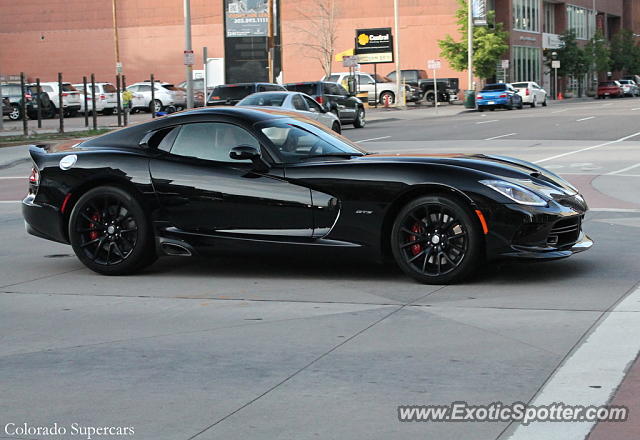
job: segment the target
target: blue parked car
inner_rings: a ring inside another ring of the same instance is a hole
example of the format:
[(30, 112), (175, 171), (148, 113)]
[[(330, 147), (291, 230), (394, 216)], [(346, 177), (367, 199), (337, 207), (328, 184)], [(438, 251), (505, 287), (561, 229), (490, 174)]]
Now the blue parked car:
[(492, 111), (496, 108), (501, 107), (511, 111), (514, 108), (522, 109), (523, 105), (522, 98), (512, 86), (511, 84), (503, 83), (499, 83), (497, 84), (486, 84), (482, 91), (477, 94), (476, 99), (477, 109), (481, 112), (487, 109)]

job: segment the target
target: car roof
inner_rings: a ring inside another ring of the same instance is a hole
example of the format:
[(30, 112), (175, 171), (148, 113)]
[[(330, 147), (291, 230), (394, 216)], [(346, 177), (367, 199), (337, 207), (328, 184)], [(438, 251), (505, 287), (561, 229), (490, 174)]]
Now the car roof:
[(254, 123), (277, 118), (291, 117), (291, 113), (283, 110), (238, 106), (224, 106), (222, 107), (203, 107), (170, 114), (166, 118), (172, 118), (185, 116), (204, 115), (216, 115), (234, 117), (240, 117)]

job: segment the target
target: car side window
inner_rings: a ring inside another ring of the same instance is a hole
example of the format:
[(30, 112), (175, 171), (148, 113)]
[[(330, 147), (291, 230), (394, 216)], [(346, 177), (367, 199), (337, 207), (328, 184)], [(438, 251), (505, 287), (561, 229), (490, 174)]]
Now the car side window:
[(242, 145), (251, 146), (260, 151), (260, 145), (256, 138), (244, 129), (233, 124), (213, 122), (207, 122), (205, 123), (193, 123), (183, 125), (178, 133), (171, 149), (171, 153), (177, 155), (221, 162), (229, 162), (233, 163), (244, 162), (252, 162), (249, 160), (235, 160), (230, 158), (229, 154), (232, 148)]
[(295, 109), (298, 110), (304, 111), (308, 111), (309, 109), (304, 100), (301, 96), (296, 94), (292, 98), (292, 103)]
[(373, 85), (374, 83), (374, 81), (372, 77), (368, 75), (359, 75), (359, 77), (358, 79), (360, 84), (363, 85)]
[(310, 110), (313, 111), (314, 108), (316, 112), (320, 113), (322, 110), (321, 106), (314, 100), (312, 98), (305, 96), (303, 96), (304, 99)]
[(138, 85), (138, 92), (150, 92), (151, 90), (151, 86), (149, 85)]

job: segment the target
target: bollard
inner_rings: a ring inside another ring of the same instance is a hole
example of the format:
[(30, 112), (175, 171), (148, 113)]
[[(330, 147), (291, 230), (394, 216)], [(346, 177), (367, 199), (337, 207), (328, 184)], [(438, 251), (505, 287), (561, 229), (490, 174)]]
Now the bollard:
[[(122, 97), (123, 105), (123, 118), (124, 124), (125, 128), (128, 124), (128, 112), (127, 103)], [(122, 85), (121, 83), (123, 97), (126, 92), (126, 76), (122, 74)]]
[(40, 78), (37, 78), (36, 81), (37, 103), (36, 101), (37, 107), (36, 111), (37, 117), (37, 124), (38, 128), (42, 128), (42, 89), (40, 83)]
[(84, 104), (84, 111), (85, 127), (88, 128), (89, 126), (89, 121), (88, 116), (89, 118), (88, 98), (87, 81), (87, 77), (83, 75), (83, 82)]
[(24, 136), (28, 136), (28, 124), (27, 120), (26, 101), (25, 81), (25, 77), (23, 72), (21, 72), (20, 75), (21, 90), (21, 94), (20, 109), (22, 118), (23, 132)]
[(117, 74), (116, 78), (116, 82), (117, 104), (117, 115), (118, 127), (122, 127), (122, 118), (121, 97), (121, 78), (120, 74)]
[(155, 94), (154, 79), (154, 75), (153, 72), (150, 76), (151, 92), (151, 97), (150, 106), (149, 108), (152, 114), (152, 118), (156, 118), (155, 105)]
[(64, 133), (64, 113), (63, 98), (62, 73), (58, 72), (58, 88), (59, 86), (58, 95), (58, 100), (59, 98), (58, 105), (59, 127), (59, 133)]

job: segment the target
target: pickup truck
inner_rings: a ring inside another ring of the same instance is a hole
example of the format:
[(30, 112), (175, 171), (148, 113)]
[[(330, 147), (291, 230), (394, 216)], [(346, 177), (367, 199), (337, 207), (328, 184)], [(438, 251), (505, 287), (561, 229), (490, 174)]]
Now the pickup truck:
[(502, 83), (496, 84), (488, 84), (477, 94), (476, 99), (477, 109), (481, 112), (487, 109), (492, 111), (496, 108), (501, 107), (511, 111), (514, 108), (523, 109), (523, 103), (522, 98), (510, 84)]
[[(359, 91), (368, 92), (368, 99), (369, 103), (376, 103), (376, 93), (378, 103), (384, 104), (386, 98), (391, 105), (395, 102), (395, 98), (399, 94), (395, 83), (385, 77), (368, 73), (358, 73), (356, 80), (356, 84)], [(326, 81), (339, 83), (344, 87), (348, 89), (348, 82), (349, 72), (338, 72), (324, 77), (322, 81)], [(407, 102), (414, 102), (419, 103), (422, 98), (419, 88), (406, 84), (404, 88), (405, 97)]]
[[(428, 102), (433, 102), (435, 97), (433, 78), (428, 78), (428, 74), (425, 70), (417, 69), (402, 69), (401, 76), (403, 82), (420, 89), (423, 99)], [(458, 100), (459, 86), (459, 78), (436, 78), (439, 102), (450, 102)], [(392, 71), (386, 76), (395, 82), (396, 72)]]

